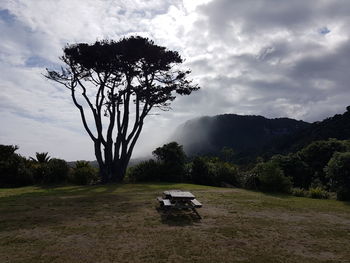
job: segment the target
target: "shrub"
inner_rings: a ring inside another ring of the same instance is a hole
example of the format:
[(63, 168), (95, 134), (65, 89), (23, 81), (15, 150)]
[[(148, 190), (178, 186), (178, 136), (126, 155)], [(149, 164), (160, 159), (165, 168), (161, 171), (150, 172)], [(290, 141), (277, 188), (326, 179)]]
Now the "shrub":
[(346, 152), (342, 153), (335, 153), (328, 163), (327, 167), (324, 169), (326, 174), (330, 181), (331, 188), (336, 191), (338, 200), (350, 200), (350, 152)]
[(315, 188), (310, 188), (308, 192), (310, 197), (312, 198), (321, 199), (329, 199), (330, 196), (328, 192), (322, 188), (321, 187), (317, 187)]
[(41, 184), (45, 183), (49, 175), (49, 170), (48, 163), (43, 163), (35, 162), (31, 161), (30, 169), (31, 169), (33, 176), (33, 182), (36, 184)]
[(258, 182), (260, 190), (268, 192), (281, 192), (286, 193), (290, 192), (291, 186), (292, 188), (292, 183), (289, 177), (284, 176), (283, 172), (275, 162), (269, 161), (271, 162), (260, 163), (256, 165), (253, 172), (257, 175), (259, 183)]
[(187, 158), (182, 145), (180, 145), (176, 142), (169, 142), (171, 143), (165, 144), (161, 147), (156, 148), (152, 153), (157, 159), (160, 170), (160, 179), (163, 181), (182, 182), (186, 181), (186, 170), (185, 166), (186, 162), (186, 158)]
[(294, 188), (291, 190), (291, 194), (298, 197), (304, 197), (308, 196), (308, 192), (304, 189), (300, 188)]
[(77, 161), (76, 163), (76, 167), (72, 168), (72, 173), (70, 179), (71, 182), (76, 184), (83, 185), (87, 185), (92, 184), (98, 181), (98, 170), (90, 165), (89, 162), (83, 161)]
[(32, 184), (33, 182), (32, 174), (30, 169), (28, 160), (15, 152), (18, 148), (17, 146), (7, 145), (0, 145), (0, 186), (5, 187), (22, 186)]
[(53, 159), (50, 160), (47, 166), (48, 166), (48, 173), (44, 181), (46, 182), (44, 183), (61, 183), (66, 181), (68, 177), (69, 168), (67, 163), (65, 160), (53, 158)]
[(137, 182), (156, 181), (160, 181), (165, 178), (162, 178), (161, 169), (159, 163), (154, 160), (150, 159), (150, 160), (142, 162), (128, 169), (128, 177), (131, 183), (132, 182)]
[(209, 162), (206, 161), (204, 157), (197, 157), (192, 161), (191, 178), (192, 182), (196, 184), (209, 185), (214, 185), (215, 181), (214, 176), (211, 171), (210, 167)]
[(190, 173), (190, 177), (193, 183), (207, 185), (212, 185), (217, 186), (229, 184), (238, 187), (242, 185), (242, 180), (238, 172), (238, 169), (233, 165), (229, 163), (223, 162), (216, 158), (197, 157), (193, 160), (192, 164), (192, 168)]
[(312, 180), (313, 170), (301, 159), (299, 154), (296, 154), (292, 153), (294, 154), (282, 155), (275, 155), (270, 159), (273, 161), (277, 163), (278, 165), (282, 170), (285, 176), (292, 178), (293, 184), (294, 187), (299, 188), (305, 188), (305, 189), (309, 188)]
[(300, 151), (297, 153), (300, 157), (311, 169), (312, 174), (320, 180), (323, 186), (328, 186), (329, 182), (329, 177), (326, 176), (324, 169), (327, 165), (335, 152), (344, 152), (348, 151), (348, 146), (349, 148), (348, 142), (335, 139), (330, 139), (322, 141), (315, 141), (311, 143)]
[(244, 188), (252, 190), (259, 190), (260, 188), (260, 182), (257, 174), (253, 172), (245, 174), (244, 179), (244, 185), (243, 183)]
[(242, 181), (239, 175), (237, 167), (229, 163), (225, 162), (216, 162), (214, 166), (215, 171), (216, 173), (216, 177), (215, 179), (217, 184), (223, 185), (224, 184), (229, 184), (234, 186), (239, 187), (242, 185)]

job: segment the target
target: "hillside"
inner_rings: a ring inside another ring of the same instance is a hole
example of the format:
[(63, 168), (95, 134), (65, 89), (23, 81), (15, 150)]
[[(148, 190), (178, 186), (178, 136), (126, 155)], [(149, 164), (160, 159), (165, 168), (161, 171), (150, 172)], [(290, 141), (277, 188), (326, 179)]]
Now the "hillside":
[(270, 148), (275, 148), (276, 151), (281, 152), (287, 152), (294, 151), (298, 150), (307, 145), (313, 141), (320, 140), (325, 140), (331, 138), (335, 138), (341, 140), (345, 140), (350, 139), (350, 105), (346, 112), (342, 114), (337, 114), (332, 117), (327, 118), (322, 121), (315, 122), (310, 125), (305, 129), (300, 130), (297, 132), (284, 137), (279, 140), (274, 141), (270, 146)]
[(234, 149), (235, 159), (239, 162), (244, 163), (252, 161), (258, 156), (264, 156), (268, 157), (277, 153), (284, 153), (296, 151), (300, 149), (315, 140), (325, 140), (329, 138), (343, 139), (350, 139), (350, 106), (344, 114), (339, 114), (321, 121), (312, 123), (286, 118), (269, 119), (262, 116), (245, 116), (233, 114), (218, 115), (211, 117), (203, 117), (190, 120), (179, 126), (171, 139), (183, 145), (186, 152), (189, 156), (202, 155), (219, 155), (224, 146)]
[(284, 136), (294, 134), (299, 131), (307, 128), (311, 125), (306, 122), (285, 118), (270, 119), (260, 116), (244, 116), (233, 114), (227, 114), (210, 117), (203, 117), (188, 121), (179, 127), (176, 131), (172, 139), (184, 145), (184, 149), (188, 155), (217, 154), (221, 151), (223, 147), (228, 147), (234, 149), (236, 155), (244, 157), (251, 156), (255, 157), (262, 153), (265, 148), (275, 140)]
[[(0, 262), (57, 262), (73, 262), (77, 263), (112, 262), (245, 262), (347, 262), (350, 257), (348, 246), (350, 225), (350, 208), (349, 203), (332, 200), (320, 200), (280, 195), (271, 195), (239, 189), (218, 188), (189, 184), (123, 184), (117, 185), (48, 187), (26, 187), (11, 189), (0, 189)], [(167, 189), (179, 189), (191, 191), (203, 204), (203, 208), (197, 209), (203, 219), (193, 218), (190, 213), (183, 212), (169, 217), (157, 209), (158, 205), (155, 198)]]

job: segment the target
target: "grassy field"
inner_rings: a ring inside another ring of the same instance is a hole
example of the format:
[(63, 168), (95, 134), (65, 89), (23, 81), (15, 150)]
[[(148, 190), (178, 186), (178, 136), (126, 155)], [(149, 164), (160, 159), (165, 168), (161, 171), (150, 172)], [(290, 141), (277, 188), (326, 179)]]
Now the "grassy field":
[[(0, 189), (0, 262), (144, 262), (350, 262), (350, 203), (328, 200), (319, 200), (287, 196), (271, 195), (238, 189), (219, 188), (185, 184), (128, 184), (124, 185), (92, 186), (70, 186), (51, 188), (29, 187), (13, 189)], [(197, 220), (190, 214), (183, 213), (166, 218), (157, 208), (155, 198), (167, 189), (191, 190), (205, 206), (198, 211), (204, 219)]]

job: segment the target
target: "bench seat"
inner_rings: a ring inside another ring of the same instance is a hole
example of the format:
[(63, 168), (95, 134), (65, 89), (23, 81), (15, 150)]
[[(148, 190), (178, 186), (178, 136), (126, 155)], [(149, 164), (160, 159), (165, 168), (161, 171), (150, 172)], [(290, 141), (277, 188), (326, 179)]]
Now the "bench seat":
[(194, 199), (193, 200), (192, 198), (191, 203), (195, 208), (201, 208), (202, 206), (202, 205), (198, 200)]
[(164, 207), (168, 207), (172, 206), (172, 205), (169, 199), (164, 199), (162, 200), (163, 204)]

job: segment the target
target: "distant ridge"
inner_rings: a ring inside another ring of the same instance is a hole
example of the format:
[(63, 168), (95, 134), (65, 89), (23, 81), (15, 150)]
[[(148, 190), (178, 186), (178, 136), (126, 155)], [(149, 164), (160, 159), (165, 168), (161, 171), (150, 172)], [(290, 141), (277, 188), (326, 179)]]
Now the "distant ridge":
[(343, 139), (350, 139), (350, 105), (344, 114), (338, 114), (334, 116), (318, 122), (310, 123), (287, 118), (281, 118), (269, 119), (262, 116), (229, 114), (218, 115), (210, 117), (206, 116), (190, 120), (184, 123), (177, 128), (170, 140), (176, 141), (184, 146), (184, 149), (189, 156), (204, 155), (219, 155), (221, 150), (225, 147), (232, 148), (235, 154), (235, 158), (238, 162), (245, 163), (252, 161), (258, 156), (270, 157), (272, 154), (293, 152), (298, 150), (315, 140), (325, 140), (329, 138)]
[(225, 147), (232, 148), (236, 154), (243, 156), (257, 156), (261, 154), (263, 149), (267, 147), (274, 139), (283, 137), (287, 135), (294, 134), (298, 131), (308, 128), (311, 124), (303, 121), (299, 121), (288, 118), (283, 118), (269, 119), (262, 116), (251, 115), (247, 116), (234, 114), (224, 114), (211, 117), (208, 116), (190, 120), (179, 126), (171, 139), (184, 145), (184, 149), (188, 155), (200, 155), (217, 154)]

